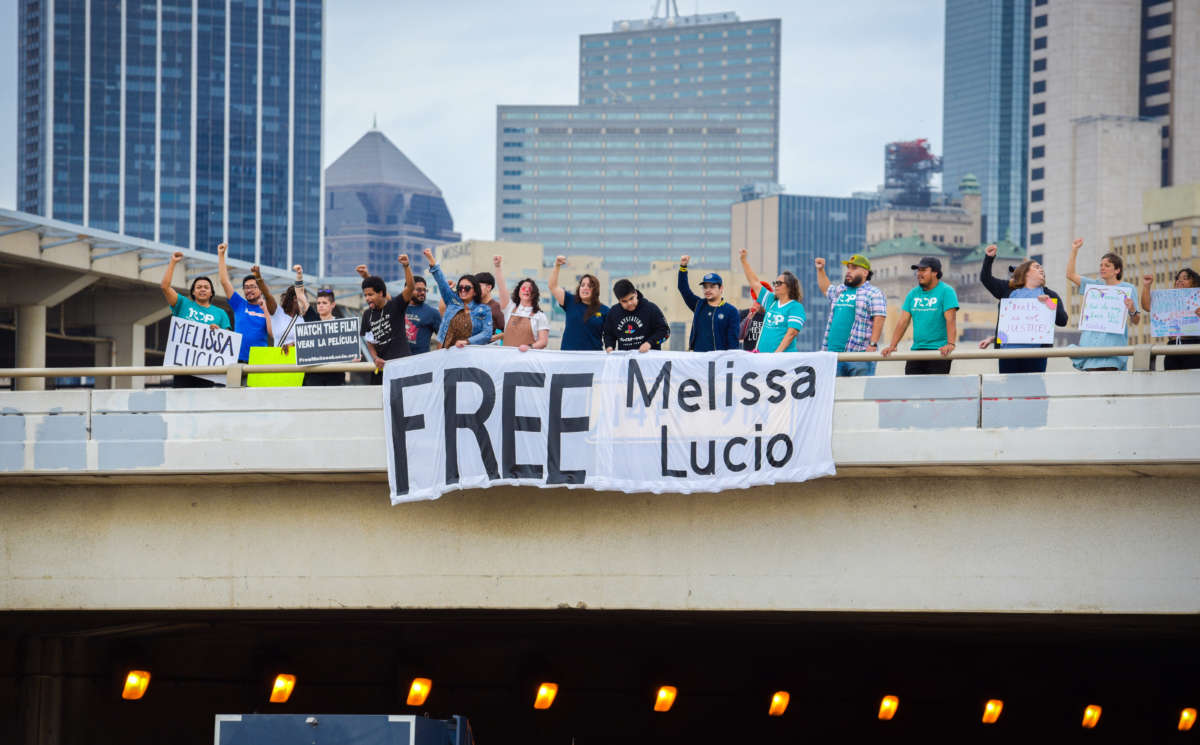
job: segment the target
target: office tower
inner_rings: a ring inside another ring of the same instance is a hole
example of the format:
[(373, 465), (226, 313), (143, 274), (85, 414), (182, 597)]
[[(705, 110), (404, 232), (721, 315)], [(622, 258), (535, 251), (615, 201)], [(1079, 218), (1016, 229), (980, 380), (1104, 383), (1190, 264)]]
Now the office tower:
[(955, 188), (968, 173), (976, 175), (982, 193), (984, 241), (998, 241), (1010, 234), (1018, 243), (1024, 243), (1025, 223), (1026, 166), (1029, 119), (1029, 24), (1031, 0), (946, 0), (945, 25), (943, 133), (943, 181), (945, 193), (956, 196)]
[(645, 272), (651, 260), (674, 260), (687, 253), (700, 265), (725, 266), (728, 259), (730, 205), (738, 200), (740, 187), (749, 182), (777, 182), (780, 24), (778, 20), (742, 22), (732, 13), (614, 22), (613, 32), (580, 37), (580, 105), (500, 106), (497, 120), (496, 219), (498, 239), (542, 242), (548, 253), (599, 254), (614, 276)]
[(421, 274), (426, 268), (423, 249), (461, 240), (461, 235), (453, 231), (453, 221), (440, 189), (423, 173), (380, 131), (373, 129), (365, 134), (330, 166), (325, 173), (326, 195), (325, 215), (326, 265), (330, 275), (353, 275), (355, 266), (366, 263), (372, 272), (388, 281), (404, 279), (404, 272), (397, 259), (401, 251), (410, 254), (414, 273)]
[(309, 272), (320, 270), (323, 13), (322, 0), (223, 0), (21, 0), (20, 14), (18, 207), (24, 211), (172, 245), (210, 250), (226, 239), (233, 257), (276, 267), (302, 263)]
[(774, 195), (740, 202), (731, 206), (732, 239), (730, 245), (731, 276), (727, 280), (726, 297), (740, 308), (748, 307), (757, 288), (748, 288), (736, 257), (738, 249), (746, 248), (751, 262), (762, 279), (773, 280), (779, 271), (791, 270), (800, 280), (808, 321), (797, 337), (800, 351), (814, 351), (820, 347), (829, 313), (829, 306), (817, 284), (813, 259), (826, 258), (828, 275), (833, 282), (839, 282), (845, 271), (840, 261), (865, 252), (868, 213), (881, 206), (877, 198)]
[(1072, 239), (1085, 239), (1077, 270), (1093, 275), (1111, 237), (1142, 231), (1142, 194), (1150, 189), (1200, 180), (1200, 53), (1190, 41), (1200, 33), (1200, 4), (1188, 0), (1154, 2), (1131, 0), (1034, 0), (1031, 21), (1030, 130), (1028, 242), (1031, 255), (1042, 255), (1049, 283), (1061, 282)]

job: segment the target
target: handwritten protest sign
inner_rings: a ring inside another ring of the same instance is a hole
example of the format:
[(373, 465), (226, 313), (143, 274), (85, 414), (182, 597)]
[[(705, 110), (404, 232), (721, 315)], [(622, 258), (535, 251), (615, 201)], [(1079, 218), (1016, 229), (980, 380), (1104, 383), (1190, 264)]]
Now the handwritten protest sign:
[(297, 357), (297, 364), (304, 365), (350, 361), (359, 355), (359, 318), (340, 318), (327, 321), (310, 322), (299, 324), (295, 330)]
[[(172, 317), (163, 363), (165, 367), (184, 366), (223, 366), (238, 362), (238, 351), (241, 347), (242, 335), (225, 329), (214, 329), (205, 324), (176, 317)], [(223, 385), (226, 377), (222, 374), (196, 376)]]
[(1079, 326), (1079, 331), (1095, 331), (1104, 333), (1125, 334), (1128, 312), (1125, 302), (1126, 298), (1132, 298), (1127, 288), (1090, 285), (1085, 292), (1083, 309)]
[(1047, 306), (1043, 300), (1032, 298), (1005, 298), (1000, 300), (1000, 311), (997, 338), (1001, 345), (1014, 344), (1053, 344), (1055, 318), (1057, 301), (1051, 298), (1052, 305)]
[(1157, 336), (1200, 336), (1200, 318), (1197, 314), (1197, 310), (1200, 306), (1200, 289), (1196, 288), (1155, 290), (1151, 292), (1151, 313), (1152, 335)]

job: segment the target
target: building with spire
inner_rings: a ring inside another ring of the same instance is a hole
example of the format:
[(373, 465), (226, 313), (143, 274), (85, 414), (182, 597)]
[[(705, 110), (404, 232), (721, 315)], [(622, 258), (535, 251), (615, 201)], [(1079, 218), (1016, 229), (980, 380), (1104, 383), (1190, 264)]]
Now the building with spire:
[(325, 239), (327, 274), (353, 274), (355, 265), (366, 264), (377, 275), (388, 281), (403, 279), (403, 271), (396, 258), (402, 250), (413, 259), (413, 273), (421, 273), (427, 268), (422, 253), (423, 249), (461, 240), (461, 235), (455, 232), (451, 215), (440, 189), (379, 130), (372, 128), (326, 169)]

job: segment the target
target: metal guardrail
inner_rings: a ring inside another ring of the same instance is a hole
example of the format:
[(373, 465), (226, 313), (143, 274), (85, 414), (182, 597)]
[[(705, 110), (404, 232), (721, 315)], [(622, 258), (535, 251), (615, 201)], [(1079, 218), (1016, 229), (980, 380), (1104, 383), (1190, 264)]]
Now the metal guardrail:
[[(1132, 357), (1132, 371), (1151, 371), (1156, 356), (1200, 355), (1200, 345), (1158, 344), (1096, 347), (1073, 347), (957, 350), (944, 358), (938, 351), (898, 351), (886, 357), (877, 352), (838, 353), (838, 360), (848, 362), (873, 361), (1010, 359), (1019, 358), (1070, 358), (1124, 356)], [(307, 366), (281, 364), (261, 365), (237, 364), (209, 367), (174, 367), (152, 366), (128, 367), (88, 367), (18, 368), (0, 369), (0, 378), (115, 377), (134, 377), (176, 375), (226, 375), (226, 387), (241, 387), (243, 374), (265, 373), (328, 372), (372, 372), (377, 368), (370, 362), (335, 363)]]

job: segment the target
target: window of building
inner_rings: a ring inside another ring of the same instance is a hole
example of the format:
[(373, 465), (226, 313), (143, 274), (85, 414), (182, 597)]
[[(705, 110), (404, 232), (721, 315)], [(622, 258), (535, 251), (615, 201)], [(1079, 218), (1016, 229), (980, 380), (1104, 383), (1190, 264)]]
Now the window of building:
[(1045, 132), (1045, 124), (1037, 124), (1032, 127), (1031, 136), (1036, 137), (1044, 136)]
[(1044, 167), (1033, 168), (1031, 174), (1031, 180), (1040, 180), (1044, 179)]
[(1033, 103), (1032, 110), (1032, 115), (1044, 115), (1046, 110), (1046, 104), (1043, 102)]
[(1040, 202), (1044, 200), (1044, 189), (1036, 189), (1031, 191), (1030, 198), (1031, 202)]
[(1034, 224), (1042, 223), (1044, 218), (1044, 212), (1039, 210), (1030, 213), (1030, 222)]
[(1032, 158), (1037, 159), (1043, 158), (1045, 154), (1045, 146), (1036, 146), (1032, 148), (1031, 155)]
[(1033, 61), (1033, 72), (1039, 72), (1047, 70), (1047, 62), (1046, 58), (1040, 58)]
[(1033, 81), (1032, 91), (1034, 94), (1043, 93), (1046, 91), (1046, 81), (1044, 80)]
[(1030, 245), (1043, 245), (1043, 233), (1037, 232), (1039, 233), (1030, 233)]
[(519, 227), (509, 227), (507, 226), (502, 228), (501, 232), (508, 234), (521, 233), (523, 228)]
[(1044, 14), (1043, 15), (1035, 16), (1034, 21), (1034, 28), (1043, 28), (1047, 26), (1048, 22), (1048, 16)]
[(1047, 5), (1048, 0), (1035, 0), (1034, 5), (1035, 7), (1039, 7)]
[(1034, 50), (1043, 50), (1047, 48), (1047, 37), (1043, 36), (1039, 37), (1036, 37), (1033, 42), (1033, 46)]

